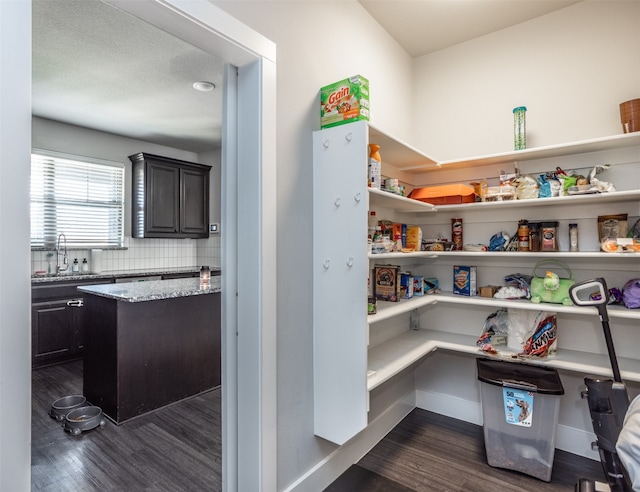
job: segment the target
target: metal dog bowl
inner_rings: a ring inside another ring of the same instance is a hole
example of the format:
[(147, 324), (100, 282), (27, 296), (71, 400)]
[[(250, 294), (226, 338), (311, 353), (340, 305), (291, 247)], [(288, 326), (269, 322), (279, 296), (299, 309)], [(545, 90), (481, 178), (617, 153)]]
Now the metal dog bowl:
[(48, 414), (57, 421), (62, 422), (67, 414), (72, 410), (86, 405), (86, 398), (81, 395), (70, 395), (58, 399), (54, 401)]
[(102, 427), (106, 425), (106, 421), (103, 417), (103, 413), (100, 407), (92, 406), (84, 406), (70, 411), (65, 417), (63, 426), (65, 431), (69, 431), (73, 435), (79, 435), (81, 432), (90, 430), (100, 426)]

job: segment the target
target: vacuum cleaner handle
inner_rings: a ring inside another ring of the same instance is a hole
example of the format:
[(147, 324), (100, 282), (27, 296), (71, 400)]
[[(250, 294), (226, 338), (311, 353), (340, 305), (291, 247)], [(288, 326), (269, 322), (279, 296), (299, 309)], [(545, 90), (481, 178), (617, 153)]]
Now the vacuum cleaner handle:
[(596, 307), (603, 322), (608, 322), (608, 315), (606, 307), (609, 301), (610, 297), (609, 291), (605, 279), (601, 277), (580, 282), (573, 285), (569, 288), (569, 294), (572, 301), (575, 305), (582, 306), (592, 306)]

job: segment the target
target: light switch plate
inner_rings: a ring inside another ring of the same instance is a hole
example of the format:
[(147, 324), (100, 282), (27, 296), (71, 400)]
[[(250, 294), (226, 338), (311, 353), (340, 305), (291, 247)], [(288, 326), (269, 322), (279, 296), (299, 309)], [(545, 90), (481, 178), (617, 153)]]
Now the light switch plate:
[(220, 228), (218, 223), (211, 223), (210, 226), (210, 233), (216, 234), (220, 232)]

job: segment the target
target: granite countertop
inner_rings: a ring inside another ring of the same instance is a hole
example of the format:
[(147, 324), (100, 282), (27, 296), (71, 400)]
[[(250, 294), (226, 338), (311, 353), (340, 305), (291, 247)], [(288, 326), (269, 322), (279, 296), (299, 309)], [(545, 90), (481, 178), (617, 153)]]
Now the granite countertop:
[[(194, 273), (200, 271), (200, 266), (195, 267), (182, 267), (155, 269), (145, 269), (113, 270), (100, 273), (75, 273), (55, 275), (31, 275), (31, 284), (61, 282), (79, 280), (118, 278), (175, 274), (178, 273)], [(212, 276), (215, 273), (220, 273), (220, 269), (216, 267), (211, 267)]]
[(211, 277), (210, 285), (206, 287), (201, 287), (199, 278), (192, 278), (138, 282), (134, 282), (81, 286), (77, 289), (82, 292), (126, 302), (142, 302), (198, 295), (218, 293), (221, 291), (221, 280), (220, 276)]

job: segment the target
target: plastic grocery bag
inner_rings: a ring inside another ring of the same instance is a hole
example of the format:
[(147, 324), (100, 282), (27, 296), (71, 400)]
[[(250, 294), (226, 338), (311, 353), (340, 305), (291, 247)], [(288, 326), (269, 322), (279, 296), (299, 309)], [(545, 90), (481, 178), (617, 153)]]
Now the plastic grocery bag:
[(555, 312), (521, 310), (501, 308), (487, 317), (481, 334), (477, 341), (477, 345), (480, 350), (495, 355), (499, 354), (497, 347), (503, 345), (506, 351), (511, 352), (522, 358), (534, 357), (544, 357), (556, 353), (557, 337), (557, 321)]
[(632, 279), (626, 282), (622, 290), (622, 295), (623, 301), (626, 307), (630, 309), (640, 308), (640, 278), (635, 278), (637, 279)]

